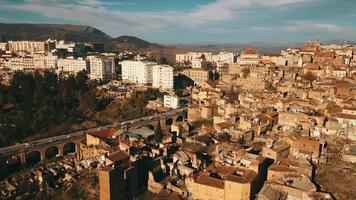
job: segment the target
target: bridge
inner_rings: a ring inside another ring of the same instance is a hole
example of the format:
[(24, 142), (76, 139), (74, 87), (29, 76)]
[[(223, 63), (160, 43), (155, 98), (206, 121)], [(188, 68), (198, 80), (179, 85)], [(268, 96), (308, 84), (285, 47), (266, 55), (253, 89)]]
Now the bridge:
[(147, 126), (153, 129), (159, 124), (163, 127), (168, 126), (177, 122), (182, 121), (186, 118), (187, 107), (182, 108), (166, 112), (143, 117), (122, 122), (117, 122), (107, 125), (63, 135), (52, 137), (15, 145), (2, 148), (0, 148), (0, 178), (19, 170), (26, 165), (30, 166), (47, 159), (55, 158), (59, 156), (74, 155), (78, 158), (80, 158), (80, 143), (85, 140), (86, 134), (100, 130), (110, 128), (120, 129), (126, 131), (133, 130), (145, 126)]

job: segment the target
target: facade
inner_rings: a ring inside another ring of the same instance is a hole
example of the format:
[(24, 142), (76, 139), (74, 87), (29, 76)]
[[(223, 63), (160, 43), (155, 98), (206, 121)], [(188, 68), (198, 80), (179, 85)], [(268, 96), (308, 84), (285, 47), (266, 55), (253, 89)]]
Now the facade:
[(110, 80), (114, 77), (115, 73), (114, 64), (113, 60), (109, 58), (101, 56), (88, 56), (89, 64), (90, 62), (90, 67), (89, 78), (93, 80), (103, 80), (105, 81)]
[(59, 59), (57, 63), (58, 70), (67, 73), (72, 74), (76, 74), (83, 70), (87, 70), (87, 62), (84, 60), (79, 58), (77, 59)]
[(157, 64), (153, 62), (137, 61), (128, 61), (128, 60), (120, 63), (122, 67), (122, 79), (129, 82), (145, 84), (151, 84), (152, 82), (152, 74), (153, 66)]
[(57, 66), (57, 56), (49, 55), (38, 55), (34, 56), (34, 64), (36, 69), (55, 69)]
[(26, 57), (15, 57), (11, 58), (7, 61), (5, 61), (4, 66), (6, 68), (8, 68), (14, 71), (19, 70), (31, 69), (35, 69), (34, 58), (29, 56), (24, 56)]
[(164, 95), (164, 107), (168, 108), (172, 108), (175, 109), (179, 107), (179, 98), (177, 96), (169, 95)]
[(176, 54), (176, 63), (192, 62), (193, 60), (201, 58), (205, 58), (206, 61), (212, 62), (212, 53), (204, 52), (189, 52), (185, 54)]
[(1, 43), (0, 41), (0, 51), (6, 51), (7, 49), (7, 43)]
[(174, 85), (173, 69), (171, 66), (167, 65), (154, 65), (152, 68), (152, 85), (153, 87), (162, 89), (163, 91), (172, 90)]
[(33, 41), (8, 41), (8, 47), (9, 51), (17, 52), (18, 51), (34, 52), (45, 51), (45, 42)]
[(183, 71), (183, 74), (190, 78), (191, 79), (198, 85), (202, 85), (205, 81), (209, 80), (209, 71), (201, 68), (202, 69), (197, 68), (195, 69), (190, 69)]
[(238, 61), (240, 65), (256, 65), (260, 63), (261, 59), (260, 54), (259, 54), (255, 51), (251, 49), (250, 49), (243, 51), (241, 54), (239, 61)]

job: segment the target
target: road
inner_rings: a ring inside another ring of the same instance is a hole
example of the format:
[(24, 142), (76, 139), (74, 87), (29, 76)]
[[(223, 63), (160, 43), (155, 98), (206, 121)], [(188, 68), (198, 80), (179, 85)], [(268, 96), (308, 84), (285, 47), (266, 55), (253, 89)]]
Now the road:
[(154, 121), (161, 118), (171, 117), (186, 111), (188, 107), (183, 107), (185, 108), (181, 108), (167, 112), (155, 114), (156, 115), (147, 116), (122, 122), (115, 122), (115, 123), (86, 130), (76, 132), (68, 134), (57, 136), (47, 138), (20, 144), (16, 144), (11, 146), (0, 148), (0, 156), (10, 155), (26, 151), (30, 151), (37, 148), (44, 146), (49, 146), (50, 144), (65, 143), (75, 140), (81, 139), (85, 138), (86, 133), (94, 132), (100, 130), (110, 128), (125, 128), (137, 125), (141, 123), (150, 121)]

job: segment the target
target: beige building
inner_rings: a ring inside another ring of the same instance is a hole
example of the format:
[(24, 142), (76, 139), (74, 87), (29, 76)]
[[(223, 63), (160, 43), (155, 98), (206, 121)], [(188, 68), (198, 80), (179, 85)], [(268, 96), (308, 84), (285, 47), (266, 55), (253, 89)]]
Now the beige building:
[(196, 68), (194, 69), (190, 69), (183, 71), (184, 76), (185, 75), (194, 81), (197, 85), (201, 85), (202, 84), (206, 81), (209, 80), (209, 71), (201, 68)]
[(249, 200), (254, 198), (257, 193), (259, 187), (261, 187), (263, 183), (257, 181), (259, 175), (254, 171), (236, 167), (219, 166), (213, 169), (208, 169), (204, 172), (199, 173), (195, 178), (186, 178), (186, 186), (189, 192), (189, 196), (193, 199), (216, 200)]
[(9, 51), (17, 52), (18, 51), (35, 52), (45, 51), (45, 42), (35, 41), (8, 41), (8, 47)]

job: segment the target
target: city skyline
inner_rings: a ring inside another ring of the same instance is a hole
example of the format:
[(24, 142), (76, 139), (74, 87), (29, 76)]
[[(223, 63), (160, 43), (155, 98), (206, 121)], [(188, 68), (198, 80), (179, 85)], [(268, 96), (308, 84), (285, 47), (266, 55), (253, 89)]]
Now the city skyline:
[(149, 2), (136, 0), (129, 1), (79, 0), (72, 1), (64, 0), (52, 0), (48, 1), (40, 0), (0, 0), (0, 22), (7, 23), (44, 23), (75, 24), (88, 25), (99, 29), (113, 37), (124, 35), (136, 36), (152, 42), (163, 43), (203, 43), (209, 41), (209, 43), (259, 42), (274, 43), (299, 42), (317, 39), (322, 41), (335, 40), (356, 41), (356, 36), (352, 34), (355, 30), (356, 15), (354, 11), (356, 6), (351, 0), (338, 1), (334, 0), (272, 0), (268, 1), (226, 0), (169, 1), (155, 0)]

